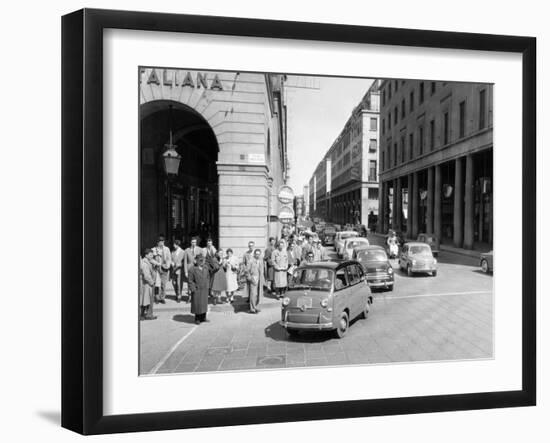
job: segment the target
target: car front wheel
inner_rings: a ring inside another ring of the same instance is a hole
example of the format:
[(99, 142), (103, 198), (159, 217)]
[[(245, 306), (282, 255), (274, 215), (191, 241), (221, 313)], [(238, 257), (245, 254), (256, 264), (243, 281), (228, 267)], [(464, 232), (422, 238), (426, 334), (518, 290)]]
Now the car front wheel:
[(412, 268), (410, 264), (408, 264), (407, 267), (407, 274), (409, 277), (413, 275), (412, 270)]
[(488, 273), (489, 272), (489, 268), (487, 260), (483, 259), (481, 263), (481, 268), (484, 273)]
[(338, 338), (343, 338), (346, 334), (349, 327), (349, 318), (347, 313), (343, 312), (339, 320), (337, 329), (336, 330), (336, 334)]

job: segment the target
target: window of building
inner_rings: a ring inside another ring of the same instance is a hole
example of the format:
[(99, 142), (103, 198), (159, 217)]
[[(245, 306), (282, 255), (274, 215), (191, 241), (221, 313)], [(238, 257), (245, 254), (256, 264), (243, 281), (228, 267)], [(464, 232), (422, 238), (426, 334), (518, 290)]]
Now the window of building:
[(412, 133), (410, 133), (409, 136), (409, 159), (412, 159), (414, 154), (414, 137)]
[(486, 121), (485, 117), (486, 111), (486, 90), (481, 90), (479, 93), (479, 129), (484, 129), (486, 125)]
[(398, 142), (394, 143), (394, 154), (393, 161), (394, 159), (393, 165), (396, 166), (397, 164), (397, 143)]
[(369, 181), (373, 182), (377, 181), (376, 172), (376, 160), (370, 160), (369, 163)]
[(424, 82), (422, 82), (420, 83), (419, 94), (419, 103), (422, 104), (424, 100)]
[(443, 116), (443, 133), (444, 143), (442, 144), (447, 145), (449, 142), (449, 113), (445, 112)]
[(370, 117), (370, 130), (372, 131), (376, 131), (377, 129), (377, 118)]
[(402, 99), (401, 104), (401, 118), (404, 119), (405, 117), (405, 99)]
[(414, 108), (414, 91), (411, 91), (410, 94), (410, 112), (413, 112)]
[(403, 135), (401, 138), (400, 148), (401, 150), (401, 162), (402, 164), (405, 160), (405, 138)]
[(378, 200), (379, 196), (378, 188), (368, 188), (368, 199), (373, 200)]
[(394, 109), (394, 124), (397, 124), (398, 122), (398, 110), (397, 105)]
[(369, 142), (369, 151), (372, 152), (376, 152), (377, 148), (377, 139), (370, 139)]
[(398, 87), (398, 82), (396, 79), (394, 82), (394, 88), (397, 93)]
[(382, 92), (382, 105), (385, 106), (386, 102), (386, 92), (384, 89)]
[(392, 87), (391, 82), (388, 82), (388, 100), (391, 100), (392, 94)]
[(436, 90), (436, 82), (431, 82), (431, 95), (435, 94)]
[(385, 119), (382, 120), (382, 126), (381, 124), (382, 128), (382, 134), (385, 134)]
[(421, 155), (423, 154), (424, 146), (424, 128), (425, 127), (421, 126), (419, 128), (419, 154)]
[(459, 137), (461, 138), (465, 137), (465, 111), (466, 113), (465, 105), (466, 105), (465, 101), (461, 101), (459, 105)]
[(391, 129), (391, 110), (388, 114), (388, 130)]
[(434, 150), (435, 146), (435, 120), (432, 119), (430, 122), (430, 150)]

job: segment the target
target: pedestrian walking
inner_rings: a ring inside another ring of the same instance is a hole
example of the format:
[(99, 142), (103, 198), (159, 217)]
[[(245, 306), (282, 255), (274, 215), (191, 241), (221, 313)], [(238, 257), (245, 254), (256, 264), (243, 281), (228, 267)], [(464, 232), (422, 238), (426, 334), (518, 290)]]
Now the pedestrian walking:
[(154, 254), (152, 249), (146, 248), (144, 251), (143, 255), (140, 259), (140, 277), (139, 281), (140, 309), (140, 320), (153, 320), (157, 318), (153, 314), (154, 290), (156, 276), (156, 272), (154, 268)]
[(233, 255), (233, 251), (230, 247), (227, 250), (227, 257), (225, 265), (226, 284), (226, 289), (228, 298), (231, 303), (234, 301), (234, 293), (238, 288), (238, 284), (237, 277), (239, 269), (239, 261), (237, 257)]
[(271, 294), (273, 291), (274, 269), (272, 259), (272, 254), (275, 249), (275, 238), (270, 236), (269, 240), (269, 244), (265, 250), (264, 255), (265, 269), (265, 273), (266, 287)]
[(247, 283), (246, 283), (249, 296), (249, 313), (260, 313), (259, 305), (263, 296), (264, 276), (264, 266), (261, 257), (261, 249), (256, 249), (253, 256), (250, 260), (247, 266)]
[(216, 254), (216, 258), (218, 265), (218, 270), (214, 274), (212, 286), (212, 291), (214, 298), (215, 303), (221, 303), (221, 297), (226, 294), (227, 288), (227, 281), (225, 267), (226, 269), (226, 258), (222, 249), (220, 249)]
[[(217, 261), (216, 254), (216, 248), (214, 247), (212, 238), (208, 237), (206, 246), (202, 252), (205, 257), (205, 261), (211, 268), (214, 261)], [(213, 296), (212, 288), (214, 276), (214, 273), (211, 273), (211, 278), (209, 288), (209, 296)]]
[(190, 295), (187, 287), (188, 285), (188, 275), (189, 271), (195, 264), (195, 259), (197, 255), (201, 253), (202, 249), (197, 246), (197, 238), (193, 237), (191, 240), (190, 245), (184, 252), (183, 270), (184, 272), (183, 279), (183, 287), (187, 290), (188, 300), (189, 303), (190, 299)]
[(278, 300), (286, 291), (287, 283), (287, 273), (289, 266), (288, 256), (287, 252), (285, 248), (285, 242), (281, 240), (278, 243), (277, 248), (272, 254), (272, 258), (274, 269), (274, 286)]
[(328, 258), (328, 254), (318, 238), (314, 238), (313, 242), (313, 246), (312, 250), (314, 255), (314, 261), (318, 261), (327, 260)]
[(248, 264), (248, 263), (252, 258), (254, 254), (254, 250), (255, 242), (253, 241), (249, 241), (248, 244), (248, 250), (244, 253), (243, 258), (243, 262), (245, 268)]
[(188, 281), (191, 303), (191, 313), (195, 315), (195, 324), (199, 324), (202, 322), (207, 322), (206, 316), (208, 309), (208, 296), (210, 272), (205, 262), (205, 257), (200, 253), (196, 258), (196, 265), (190, 268), (188, 274)]
[(165, 239), (163, 235), (160, 235), (158, 238), (157, 245), (154, 251), (155, 260), (159, 263), (158, 272), (160, 279), (160, 289), (157, 295), (157, 301), (160, 303), (165, 304), (166, 291), (166, 287), (169, 279), (169, 275), (172, 264), (171, 255), (169, 248), (165, 244)]
[(176, 299), (178, 303), (180, 302), (182, 297), (183, 275), (183, 271), (184, 251), (181, 247), (181, 242), (178, 240), (174, 240), (174, 249), (172, 253), (172, 284), (174, 288)]

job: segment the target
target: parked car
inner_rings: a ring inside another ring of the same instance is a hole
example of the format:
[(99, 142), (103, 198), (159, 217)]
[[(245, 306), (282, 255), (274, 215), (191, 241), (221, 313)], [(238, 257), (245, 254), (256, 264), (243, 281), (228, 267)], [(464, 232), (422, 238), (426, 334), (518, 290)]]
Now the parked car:
[(290, 335), (296, 335), (299, 331), (310, 330), (334, 330), (338, 338), (344, 337), (352, 320), (359, 316), (367, 318), (373, 299), (371, 291), (367, 283), (362, 266), (356, 261), (328, 261), (304, 264), (295, 270), (290, 280), (288, 290), (282, 301), (282, 308), (280, 325), (285, 328)]
[(366, 274), (367, 282), (371, 288), (381, 288), (393, 290), (394, 282), (394, 272), (385, 250), (383, 247), (374, 245), (355, 248), (353, 255), (353, 259), (359, 262), (362, 266)]
[(334, 243), (334, 239), (336, 234), (336, 230), (334, 226), (332, 225), (326, 225), (322, 236), (320, 236), (321, 239), (324, 246), (331, 245), (335, 244)]
[(342, 257), (347, 260), (352, 259), (354, 249), (358, 247), (364, 246), (368, 246), (369, 242), (366, 238), (362, 237), (353, 237), (344, 240), (344, 243)]
[(432, 252), (434, 256), (438, 256), (440, 249), (440, 242), (439, 238), (434, 235), (435, 234), (420, 233), (417, 238), (417, 241), (429, 244), (432, 250)]
[(347, 238), (358, 237), (358, 233), (352, 230), (348, 230), (350, 231), (341, 231), (336, 233), (334, 241), (334, 246), (338, 256), (341, 257), (343, 253), (343, 250), (344, 242)]
[(491, 251), (487, 253), (482, 253), (480, 259), (480, 266), (483, 272), (486, 273), (493, 272), (493, 251)]
[(410, 277), (414, 273), (430, 273), (434, 278), (437, 274), (437, 261), (433, 256), (430, 246), (428, 244), (419, 242), (408, 242), (403, 247), (399, 259), (399, 263), (400, 269), (405, 270)]

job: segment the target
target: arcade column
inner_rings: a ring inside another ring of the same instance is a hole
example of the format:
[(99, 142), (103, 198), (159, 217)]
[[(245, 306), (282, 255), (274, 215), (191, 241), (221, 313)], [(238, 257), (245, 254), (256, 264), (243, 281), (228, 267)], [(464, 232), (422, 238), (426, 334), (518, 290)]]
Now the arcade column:
[(453, 213), (454, 211), (453, 228), (453, 242), (455, 247), (461, 248), (463, 243), (463, 225), (464, 221), (463, 208), (464, 199), (463, 192), (463, 159), (458, 157), (455, 161), (455, 170), (454, 195), (454, 206)]
[(435, 166), (435, 178), (434, 201), (434, 232), (437, 238), (441, 240), (442, 228), (442, 176), (441, 165), (439, 164)]
[(464, 204), (465, 204), (464, 211), (464, 249), (472, 249), (474, 245), (474, 166), (473, 157), (471, 154), (466, 157), (466, 172)]

